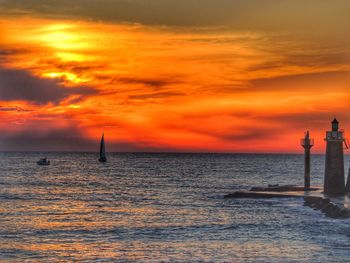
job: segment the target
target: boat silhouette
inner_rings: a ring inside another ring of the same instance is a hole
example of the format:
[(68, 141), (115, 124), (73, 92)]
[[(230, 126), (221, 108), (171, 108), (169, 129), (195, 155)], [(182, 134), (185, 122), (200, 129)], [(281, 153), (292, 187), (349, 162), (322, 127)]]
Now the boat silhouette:
[(37, 162), (38, 165), (50, 165), (50, 161), (48, 160), (47, 160), (46, 156), (45, 158), (42, 158), (38, 161)]
[(106, 162), (107, 160), (105, 150), (105, 144), (104, 137), (104, 133), (103, 133), (101, 138), (100, 147), (100, 153), (99, 162)]

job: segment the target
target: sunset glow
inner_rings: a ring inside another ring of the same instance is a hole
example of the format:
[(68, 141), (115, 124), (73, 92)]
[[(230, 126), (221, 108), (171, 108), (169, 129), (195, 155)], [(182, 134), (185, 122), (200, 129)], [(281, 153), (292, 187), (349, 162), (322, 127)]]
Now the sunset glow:
[[(315, 150), (322, 153), (324, 146), (323, 137), (331, 119), (336, 115), (345, 131), (350, 131), (349, 102), (350, 71), (349, 54), (342, 42), (327, 36), (299, 35), (293, 32), (265, 30), (236, 30), (222, 26), (204, 26), (150, 25), (139, 23), (48, 17), (28, 14), (24, 16), (2, 16), (0, 23), (0, 73), (1, 77), (0, 96), (0, 149), (47, 150), (94, 150), (103, 131), (106, 135), (108, 151), (204, 151), (227, 152), (302, 152), (299, 140), (307, 129), (316, 140)], [(58, 141), (43, 146), (40, 141)]]

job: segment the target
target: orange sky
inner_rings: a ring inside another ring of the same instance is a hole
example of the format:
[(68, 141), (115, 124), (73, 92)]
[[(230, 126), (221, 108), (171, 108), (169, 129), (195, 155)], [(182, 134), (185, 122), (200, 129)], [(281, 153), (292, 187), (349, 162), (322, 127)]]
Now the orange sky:
[(305, 130), (309, 129), (316, 142), (315, 151), (322, 152), (324, 148), (323, 136), (333, 117), (337, 116), (343, 129), (350, 130), (349, 104), (350, 64), (348, 45), (348, 35), (328, 28), (317, 30), (311, 28), (282, 30), (267, 26), (261, 30), (258, 24), (234, 29), (231, 24), (211, 25), (207, 23), (183, 25), (125, 21), (118, 21), (82, 16), (44, 15), (36, 10), (24, 10), (7, 6), (9, 2), (5, 1), (6, 13), (0, 19), (0, 150), (54, 150), (77, 151), (96, 150), (101, 132), (105, 131), (108, 151), (178, 151), (233, 152), (302, 152), (299, 141)]

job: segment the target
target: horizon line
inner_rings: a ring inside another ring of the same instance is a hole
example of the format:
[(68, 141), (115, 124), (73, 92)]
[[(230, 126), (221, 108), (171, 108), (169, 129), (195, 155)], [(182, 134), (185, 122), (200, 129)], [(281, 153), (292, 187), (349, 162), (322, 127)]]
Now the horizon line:
[[(112, 151), (106, 153), (109, 154), (163, 154), (219, 154), (225, 154), (230, 155), (228, 154), (237, 155), (241, 154), (252, 155), (263, 154), (268, 155), (266, 154), (273, 155), (304, 155), (303, 151), (299, 153), (297, 152), (216, 152), (202, 151), (204, 152), (196, 151)], [(36, 150), (0, 150), (0, 153), (75, 153), (77, 154), (82, 153), (86, 153), (97, 154), (100, 152), (96, 151), (64, 151), (60, 150), (56, 151), (49, 150), (49, 151), (44, 150), (40, 151)], [(312, 153), (312, 155), (325, 155), (325, 153), (320, 153), (314, 152), (316, 153)], [(344, 156), (350, 156), (350, 154), (345, 154), (344, 152)]]

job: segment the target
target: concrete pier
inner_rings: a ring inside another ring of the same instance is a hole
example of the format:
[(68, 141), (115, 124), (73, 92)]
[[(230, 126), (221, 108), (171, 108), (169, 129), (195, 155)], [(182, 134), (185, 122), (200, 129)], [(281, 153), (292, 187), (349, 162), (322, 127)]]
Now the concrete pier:
[(244, 190), (236, 191), (232, 193), (226, 195), (223, 197), (229, 199), (250, 198), (259, 199), (282, 198), (304, 198), (304, 204), (314, 209), (319, 210), (327, 216), (333, 218), (337, 219), (341, 219), (350, 218), (350, 199), (346, 196), (328, 196), (323, 193), (321, 188), (315, 187), (311, 188), (307, 191), (300, 191), (305, 188), (301, 186), (285, 185), (274, 187), (254, 187), (249, 190)]
[(343, 131), (339, 131), (339, 123), (335, 118), (332, 123), (332, 131), (327, 131), (325, 141), (327, 142), (326, 151), (325, 173), (324, 182), (324, 193), (331, 195), (335, 195), (344, 194), (345, 192), (344, 164), (343, 144), (344, 140), (343, 135)]

